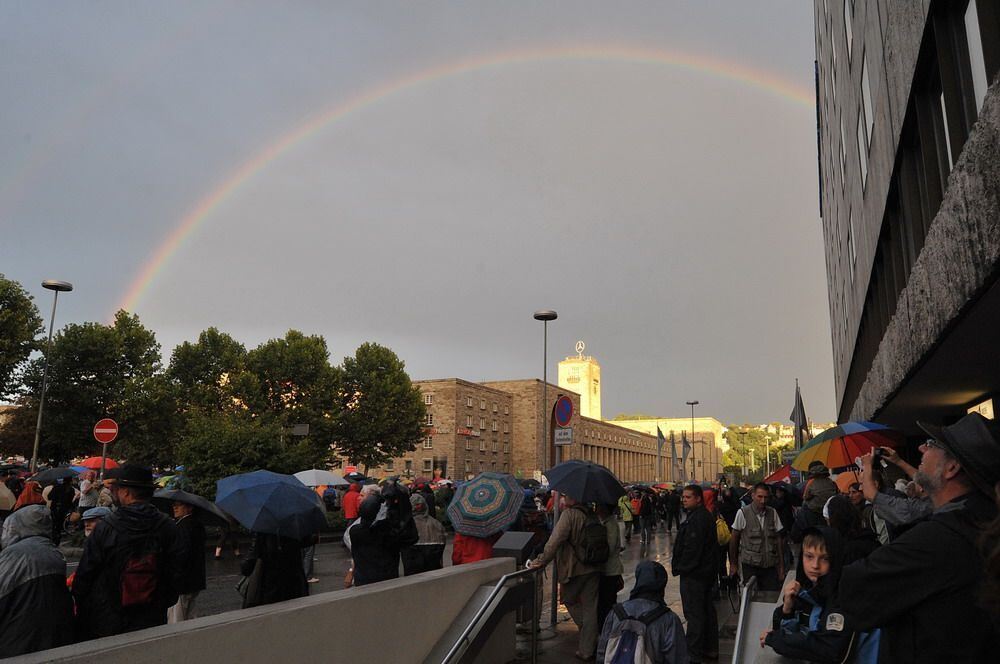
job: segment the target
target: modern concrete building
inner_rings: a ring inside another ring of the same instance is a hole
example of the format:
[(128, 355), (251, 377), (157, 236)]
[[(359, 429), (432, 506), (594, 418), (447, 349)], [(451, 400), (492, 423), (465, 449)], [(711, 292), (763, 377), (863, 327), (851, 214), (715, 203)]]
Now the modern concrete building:
[(1000, 63), (1000, 4), (992, 0), (814, 0), (820, 196), (839, 420), (876, 419), (915, 434), (915, 418), (947, 424), (974, 408), (989, 410), (1000, 389), (1000, 284), (1000, 92), (996, 81)]

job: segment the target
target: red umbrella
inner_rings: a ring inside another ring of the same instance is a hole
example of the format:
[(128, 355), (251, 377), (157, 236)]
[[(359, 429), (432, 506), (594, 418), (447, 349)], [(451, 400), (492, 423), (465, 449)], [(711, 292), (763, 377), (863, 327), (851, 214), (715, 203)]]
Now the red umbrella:
[[(93, 470), (100, 470), (102, 458), (96, 456), (94, 457), (88, 457), (76, 465), (84, 467)], [(114, 468), (120, 466), (117, 462), (110, 458), (105, 458), (105, 469)]]

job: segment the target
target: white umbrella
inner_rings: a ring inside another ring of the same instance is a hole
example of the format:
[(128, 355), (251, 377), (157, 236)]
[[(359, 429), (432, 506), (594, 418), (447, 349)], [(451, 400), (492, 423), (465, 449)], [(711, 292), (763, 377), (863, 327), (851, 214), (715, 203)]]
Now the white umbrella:
[(348, 486), (349, 482), (340, 475), (336, 473), (325, 470), (317, 469), (310, 469), (293, 474), (302, 484), (312, 487), (327, 485), (328, 486)]

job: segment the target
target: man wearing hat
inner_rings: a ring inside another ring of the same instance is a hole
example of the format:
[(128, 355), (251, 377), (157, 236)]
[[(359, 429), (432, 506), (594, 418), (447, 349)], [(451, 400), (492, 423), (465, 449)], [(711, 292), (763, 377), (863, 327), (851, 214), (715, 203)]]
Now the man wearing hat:
[(182, 573), (180, 548), (175, 524), (149, 502), (155, 490), (151, 470), (127, 464), (107, 472), (105, 476), (116, 510), (99, 522), (86, 540), (73, 585), (73, 591), (77, 604), (81, 635), (85, 638), (95, 638), (133, 631), (167, 623), (167, 608), (178, 602), (177, 583)]
[[(843, 570), (838, 596), (848, 627), (862, 632), (882, 628), (879, 652), (879, 662), (974, 662), (993, 661), (1000, 650), (1000, 636), (980, 602), (983, 579), (983, 559), (979, 543), (983, 526), (997, 515), (996, 505), (991, 498), (994, 486), (1000, 479), (1000, 423), (973, 413), (944, 428), (918, 423), (931, 437), (920, 448), (922, 456), (915, 478), (931, 498), (933, 513), (891, 542)], [(871, 457), (861, 457), (865, 472), (871, 472)]]
[(816, 514), (821, 514), (824, 506), (829, 498), (835, 495), (840, 491), (834, 481), (830, 479), (830, 472), (822, 461), (814, 461), (809, 464), (807, 472), (809, 479), (803, 494), (803, 501), (805, 506)]

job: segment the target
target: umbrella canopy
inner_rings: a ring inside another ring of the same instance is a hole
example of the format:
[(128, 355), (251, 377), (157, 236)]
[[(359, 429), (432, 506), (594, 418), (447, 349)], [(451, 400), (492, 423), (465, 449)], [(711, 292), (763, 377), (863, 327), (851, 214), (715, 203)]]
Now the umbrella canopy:
[(78, 477), (78, 473), (68, 466), (59, 466), (61, 467), (50, 468), (35, 475), (31, 479), (43, 485), (49, 484), (53, 484), (60, 479), (70, 479)]
[(849, 493), (849, 488), (852, 483), (861, 482), (857, 472), (852, 470), (838, 473), (834, 480), (841, 493)]
[(545, 472), (552, 490), (561, 492), (580, 502), (589, 503), (593, 502), (611, 505), (616, 504), (619, 497), (625, 493), (623, 486), (611, 471), (604, 466), (580, 460), (570, 460), (557, 465)]
[(294, 474), (294, 477), (306, 486), (312, 487), (323, 486), (348, 486), (349, 482), (345, 480), (342, 476), (336, 473), (320, 469), (311, 469), (309, 470), (301, 471)]
[(154, 494), (152, 501), (156, 506), (167, 513), (172, 515), (172, 503), (175, 501), (191, 505), (195, 508), (194, 515), (203, 525), (208, 526), (228, 527), (232, 526), (232, 519), (221, 509), (215, 504), (200, 496), (180, 490), (168, 489), (159, 489)]
[(344, 475), (344, 478), (349, 482), (364, 482), (368, 480), (368, 478), (360, 472), (355, 471)]
[(251, 531), (278, 535), (295, 539), (302, 539), (315, 533), (326, 525), (325, 508), (320, 498), (293, 476), (259, 470), (254, 472), (226, 477), (217, 482), (216, 504)]
[(520, 485), (525, 488), (537, 489), (541, 486), (541, 482), (532, 478), (526, 478), (518, 480)]
[[(85, 459), (78, 464), (77, 465), (93, 470), (100, 470), (102, 457), (98, 456), (93, 456)], [(114, 460), (109, 457), (105, 459), (105, 469), (115, 468), (120, 465)]]
[(869, 453), (874, 447), (881, 446), (896, 447), (901, 439), (901, 434), (883, 425), (873, 422), (861, 421), (859, 422), (848, 422), (826, 430), (815, 437), (804, 446), (792, 462), (792, 467), (799, 470), (808, 470), (809, 464), (815, 461), (821, 461), (829, 468), (838, 468), (852, 465), (856, 457)]
[(779, 482), (791, 483), (791, 471), (792, 467), (791, 464), (785, 464), (766, 477), (762, 480), (764, 483), (771, 484)]
[(489, 472), (484, 472), (459, 487), (447, 509), (447, 514), (456, 532), (469, 536), (484, 538), (503, 531), (517, 519), (523, 500), (523, 489), (512, 475)]
[(164, 475), (157, 479), (155, 482), (158, 486), (162, 487), (166, 487), (175, 476), (176, 475)]

